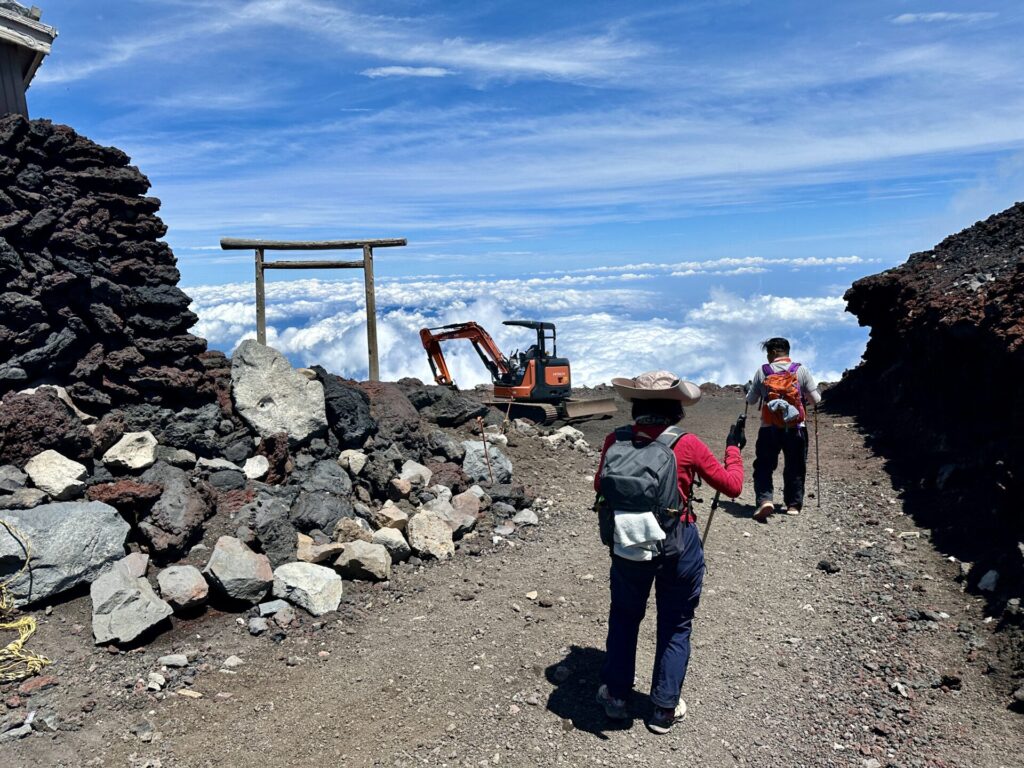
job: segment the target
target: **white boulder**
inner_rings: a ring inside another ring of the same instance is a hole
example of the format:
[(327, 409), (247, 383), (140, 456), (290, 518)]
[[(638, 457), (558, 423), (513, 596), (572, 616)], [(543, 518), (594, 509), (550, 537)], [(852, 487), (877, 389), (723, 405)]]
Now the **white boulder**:
[(25, 465), (25, 471), (35, 486), (56, 500), (65, 500), (73, 498), (81, 494), (85, 487), (85, 480), (88, 476), (87, 467), (64, 456), (53, 449), (42, 452), (31, 458)]

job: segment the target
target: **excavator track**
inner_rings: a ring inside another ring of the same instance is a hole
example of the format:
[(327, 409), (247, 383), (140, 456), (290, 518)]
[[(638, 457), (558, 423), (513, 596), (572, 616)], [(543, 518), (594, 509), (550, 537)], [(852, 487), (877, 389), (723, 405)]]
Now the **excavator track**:
[(539, 425), (551, 425), (559, 416), (559, 411), (556, 406), (545, 403), (531, 403), (527, 402), (493, 399), (484, 402), (488, 405), (508, 414), (509, 420), (520, 418), (529, 420)]

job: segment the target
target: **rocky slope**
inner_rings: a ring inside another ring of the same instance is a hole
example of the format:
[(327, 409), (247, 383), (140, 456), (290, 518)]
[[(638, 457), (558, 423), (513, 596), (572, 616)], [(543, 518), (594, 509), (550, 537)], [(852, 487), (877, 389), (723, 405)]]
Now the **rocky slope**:
[(502, 453), (501, 416), (471, 398), (413, 381), (362, 384), (341, 379), (321, 368), (296, 370), (274, 350), (246, 340), (229, 359), (187, 332), (196, 319), (189, 309), (157, 211), (160, 201), (144, 196), (150, 184), (121, 150), (98, 146), (64, 126), (12, 116), (0, 119), (0, 332), (0, 517), (10, 528), (0, 529), (0, 582), (17, 605), (33, 609), (90, 592), (94, 642), (119, 648), (142, 644), (174, 625), (175, 617), (201, 615), (209, 604), (219, 611), (249, 612), (254, 635), (266, 631), (269, 617), (281, 614), (276, 626), (285, 627), (294, 607), (315, 615), (336, 611), (344, 581), (387, 582), (395, 563), (448, 560), (480, 523), (512, 533), (534, 500)]
[(1017, 393), (1024, 374), (1024, 203), (1020, 203), (943, 240), (933, 250), (912, 254), (904, 265), (856, 282), (847, 293), (848, 310), (872, 330), (862, 364), (827, 395), (829, 405), (856, 414), (872, 435), (873, 446), (891, 459), (894, 473), (900, 478), (912, 512), (935, 530), (937, 543), (966, 563), (963, 576), (988, 597), (994, 609), (1000, 609), (1024, 590), (1024, 522), (1019, 500), (1024, 487), (1024, 404)]

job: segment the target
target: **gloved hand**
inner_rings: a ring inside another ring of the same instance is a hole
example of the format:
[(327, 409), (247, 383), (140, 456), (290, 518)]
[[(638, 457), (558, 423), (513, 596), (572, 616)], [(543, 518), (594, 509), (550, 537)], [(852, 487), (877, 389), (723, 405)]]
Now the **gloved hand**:
[(726, 441), (726, 446), (737, 446), (741, 451), (746, 447), (745, 427), (744, 423), (737, 423), (731, 428)]

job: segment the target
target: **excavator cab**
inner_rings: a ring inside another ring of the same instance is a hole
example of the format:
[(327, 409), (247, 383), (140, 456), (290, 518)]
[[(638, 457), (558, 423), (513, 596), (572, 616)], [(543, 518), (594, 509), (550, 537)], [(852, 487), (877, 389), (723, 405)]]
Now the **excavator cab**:
[(513, 352), (508, 358), (508, 373), (494, 378), (495, 396), (540, 402), (560, 402), (571, 395), (571, 377), (569, 360), (557, 357), (557, 341), (555, 324), (548, 322), (517, 320), (509, 320), (502, 323), (507, 326), (522, 327), (536, 331), (537, 341), (523, 352)]

